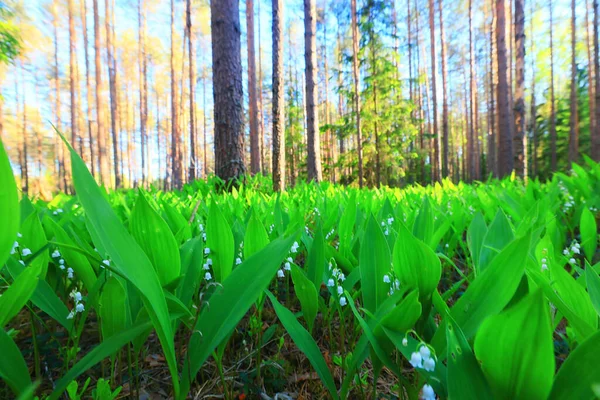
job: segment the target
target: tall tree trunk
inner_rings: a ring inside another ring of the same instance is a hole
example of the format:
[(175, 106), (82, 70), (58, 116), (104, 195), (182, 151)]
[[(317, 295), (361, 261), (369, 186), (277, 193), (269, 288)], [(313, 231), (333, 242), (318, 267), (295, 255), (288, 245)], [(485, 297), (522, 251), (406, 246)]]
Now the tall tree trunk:
[(188, 34), (188, 46), (189, 68), (189, 94), (190, 134), (190, 160), (188, 178), (190, 182), (195, 180), (197, 175), (197, 164), (196, 143), (197, 139), (195, 115), (195, 89), (196, 79), (195, 52), (192, 37), (192, 21), (191, 16), (192, 12), (191, 0), (186, 0), (186, 27)]
[(257, 174), (261, 172), (261, 156), (259, 142), (259, 130), (257, 114), (256, 70), (256, 62), (254, 40), (254, 4), (253, 0), (246, 0), (246, 7), (247, 43), (248, 65), (248, 85), (249, 107), (250, 139), (250, 152), (251, 158), (250, 167), (252, 174)]
[(22, 92), (22, 130), (21, 134), (22, 138), (22, 149), (23, 161), (21, 166), (22, 188), (23, 193), (28, 194), (29, 192), (29, 178), (28, 155), (28, 150), (29, 146), (28, 141), (28, 126), (27, 111), (26, 92), (24, 74), (24, 68), (21, 63), (20, 73)]
[[(55, 111), (56, 118), (55, 123), (58, 130), (62, 132), (61, 107), (61, 95), (59, 71), (59, 61), (58, 56), (59, 52), (58, 37), (58, 12), (56, 8), (57, 2), (55, 1), (52, 6), (53, 22), (54, 44), (54, 65), (53, 76), (55, 85), (54, 89), (55, 99)], [(65, 191), (67, 190), (64, 156), (64, 147), (57, 137), (54, 144), (57, 155), (58, 171), (58, 187)], [(15, 80), (15, 91), (18, 96), (17, 86), (16, 84), (17, 80)], [(18, 97), (16, 102), (17, 110), (17, 116), (19, 104)]]
[(118, 97), (116, 87), (116, 61), (114, 56), (113, 37), (111, 29), (112, 17), (112, 13), (110, 5), (110, 0), (105, 0), (105, 16), (106, 38), (107, 57), (109, 76), (110, 104), (110, 118), (113, 149), (113, 164), (115, 179), (115, 187), (117, 188), (121, 187), (121, 180), (119, 158), (119, 133), (117, 129), (117, 107)]
[(572, 0), (571, 3), (572, 14), (571, 23), (571, 90), (570, 99), (570, 123), (569, 146), (569, 169), (571, 163), (578, 163), (579, 143), (578, 110), (577, 103), (577, 85), (578, 87), (577, 76), (576, 49), (576, 1)]
[(75, 76), (76, 40), (74, 13), (73, 15), (74, 9), (73, 0), (68, 0), (68, 13), (69, 35), (69, 78), (70, 100), (71, 131), (71, 143), (74, 149), (76, 149), (78, 141), (77, 120), (77, 104), (75, 92), (75, 82), (76, 78)]
[(475, 58), (474, 49), (473, 16), (473, 9), (472, 0), (469, 0), (469, 53), (470, 93), (470, 103), (469, 126), (469, 130), (467, 136), (467, 175), (469, 180), (477, 179), (476, 165), (475, 143), (477, 135), (476, 126), (477, 111), (476, 108), (476, 93), (477, 89), (475, 83)]
[(103, 185), (110, 186), (110, 173), (107, 152), (107, 140), (104, 125), (104, 109), (102, 93), (102, 78), (101, 49), (100, 24), (98, 5), (98, 0), (93, 0), (94, 28), (94, 33), (95, 67), (96, 89), (96, 114), (97, 126), (98, 152), (100, 179)]
[(515, 0), (515, 22), (515, 45), (516, 53), (515, 72), (516, 78), (515, 101), (515, 132), (513, 145), (514, 147), (514, 163), (516, 175), (522, 178), (527, 178), (527, 154), (525, 118), (525, 23), (524, 0)]
[(594, 17), (593, 30), (594, 53), (595, 87), (595, 110), (590, 112), (595, 112), (596, 128), (592, 136), (592, 154), (595, 161), (600, 162), (600, 45), (599, 41), (600, 9), (598, 0), (593, 0)]
[(171, 158), (173, 156), (171, 176), (172, 177), (171, 186), (179, 189), (182, 183), (181, 168), (180, 142), (180, 135), (178, 117), (178, 101), (177, 84), (175, 74), (175, 26), (175, 7), (174, 0), (171, 0), (171, 19), (170, 23), (171, 35), (170, 64), (171, 101)]
[(238, 0), (211, 1), (212, 51), (214, 110), (215, 166), (216, 174), (225, 181), (232, 181), (243, 177), (246, 171), (244, 159), (243, 112), (242, 106), (243, 101), (239, 7)]
[(206, 106), (207, 108), (206, 99), (207, 99), (206, 92), (207, 80), (208, 78), (206, 68), (203, 74), (203, 171), (205, 179), (208, 175), (208, 158), (207, 135), (207, 119)]
[(589, 120), (589, 126), (591, 146), (591, 155), (593, 158), (594, 152), (594, 134), (596, 130), (595, 101), (594, 85), (595, 79), (594, 79), (596, 72), (594, 67), (592, 43), (593, 39), (592, 38), (593, 34), (590, 28), (590, 9), (588, 1), (584, 2), (586, 11), (585, 16), (586, 38), (586, 44), (588, 59), (588, 98)]
[(352, 63), (353, 65), (354, 100), (354, 105), (356, 116), (356, 136), (357, 144), (358, 164), (359, 186), (361, 189), (363, 186), (363, 162), (362, 139), (361, 112), (359, 87), (360, 83), (358, 54), (359, 48), (358, 44), (359, 40), (358, 35), (357, 12), (357, 0), (351, 0), (352, 39), (353, 57)]
[(265, 129), (263, 117), (263, 95), (262, 90), (263, 86), (262, 56), (262, 50), (261, 41), (262, 35), (260, 34), (261, 30), (261, 0), (258, 0), (258, 8), (257, 12), (258, 18), (258, 58), (257, 75), (258, 77), (256, 85), (257, 97), (257, 110), (256, 115), (258, 123), (259, 152), (261, 156), (261, 167), (263, 174), (267, 175), (268, 173), (269, 164), (267, 160), (267, 153), (268, 149), (265, 145)]
[(509, 94), (510, 88), (508, 80), (508, 70), (510, 66), (507, 59), (506, 34), (505, 0), (496, 0), (496, 5), (497, 23), (496, 30), (497, 48), (498, 70), (497, 104), (499, 121), (498, 132), (498, 176), (503, 177), (511, 174), (514, 165), (513, 150), (513, 137), (511, 129), (510, 112), (510, 101)]
[(530, 118), (530, 123), (531, 137), (533, 141), (533, 145), (531, 161), (532, 170), (531, 175), (534, 177), (539, 174), (538, 161), (538, 149), (537, 126), (537, 116), (535, 84), (536, 78), (534, 43), (533, 26), (534, 28), (533, 19), (534, 13), (533, 2), (532, 0), (530, 3), (530, 14), (531, 18), (530, 29), (530, 38), (531, 36), (530, 45), (532, 78), (531, 93)]
[[(381, 149), (379, 133), (378, 120), (379, 116), (378, 115), (377, 90), (377, 83), (376, 79), (372, 79), (373, 101), (373, 108), (374, 120), (373, 118), (374, 130), (376, 155), (376, 187), (380, 187), (381, 181)], [(371, 52), (372, 60), (371, 60), (373, 71), (373, 77), (376, 77), (378, 73), (377, 70), (377, 58), (375, 46), (375, 43), (373, 39), (375, 35), (372, 29), (370, 33), (371, 38), (370, 42), (371, 44)]]
[(442, 177), (448, 177), (448, 162), (449, 140), (448, 104), (447, 93), (447, 77), (446, 48), (446, 44), (443, 19), (442, 0), (438, 0), (440, 26), (441, 46), (442, 79), (443, 87), (443, 104), (442, 127), (443, 146), (442, 167)]
[(552, 0), (549, 0), (548, 5), (549, 3), (550, 41), (550, 100), (551, 104), (550, 123), (550, 137), (551, 159), (551, 164), (550, 169), (552, 173), (557, 170), (557, 150), (556, 116), (555, 103), (554, 80), (554, 57), (553, 34), (553, 7)]
[(432, 99), (433, 129), (432, 133), (434, 137), (433, 142), (432, 176), (433, 181), (440, 181), (440, 157), (438, 132), (437, 105), (437, 88), (436, 84), (437, 78), (437, 55), (436, 51), (435, 22), (434, 14), (435, 12), (434, 0), (429, 0), (429, 18), (430, 34), (431, 64), (432, 86)]
[(304, 0), (304, 22), (305, 34), (306, 96), (305, 101), (307, 112), (307, 165), (308, 179), (320, 182), (322, 179), (322, 173), (320, 151), (320, 139), (317, 108), (318, 104), (318, 97), (316, 83), (317, 72), (316, 51), (316, 11), (315, 0)]
[(490, 95), (489, 103), (490, 111), (490, 126), (488, 140), (488, 149), (487, 162), (488, 171), (491, 172), (494, 176), (498, 176), (496, 153), (497, 148), (496, 135), (498, 123), (497, 114), (495, 111), (495, 97), (497, 92), (496, 87), (497, 84), (495, 71), (497, 71), (497, 55), (495, 43), (495, 34), (497, 22), (494, 4), (495, 0), (491, 0), (491, 5), (492, 21), (490, 25), (490, 30), (489, 34), (490, 38)]
[(142, 185), (146, 185), (147, 173), (147, 166), (150, 162), (146, 158), (148, 143), (147, 125), (148, 117), (148, 101), (147, 78), (147, 66), (145, 40), (146, 32), (146, 24), (144, 0), (138, 0), (138, 71), (140, 79), (139, 86), (139, 100), (140, 104), (139, 108), (140, 122), (141, 167), (142, 169), (141, 173)]
[(90, 168), (92, 176), (96, 176), (96, 163), (95, 150), (96, 144), (94, 138), (92, 127), (92, 91), (90, 81), (90, 69), (89, 62), (88, 43), (87, 20), (87, 0), (80, 0), (80, 7), (82, 26), (84, 47), (84, 51), (86, 74), (86, 122), (89, 147), (89, 152)]
[(272, 34), (273, 68), (272, 82), (273, 94), (272, 105), (273, 111), (273, 131), (272, 135), (273, 151), (272, 165), (273, 175), (273, 187), (275, 191), (280, 191), (285, 190), (285, 147), (284, 124), (285, 119), (284, 110), (283, 55), (284, 54), (282, 33), (283, 27), (283, 0), (272, 0)]

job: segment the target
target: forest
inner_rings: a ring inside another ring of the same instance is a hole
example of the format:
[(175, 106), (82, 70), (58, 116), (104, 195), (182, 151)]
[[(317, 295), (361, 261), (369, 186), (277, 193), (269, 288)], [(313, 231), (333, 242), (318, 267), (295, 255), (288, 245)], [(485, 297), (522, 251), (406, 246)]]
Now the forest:
[(600, 399), (600, 212), (600, 0), (0, 0), (0, 394), (0, 398), (21, 400), (210, 399), (244, 400), (339, 399), (433, 400), (438, 399)]

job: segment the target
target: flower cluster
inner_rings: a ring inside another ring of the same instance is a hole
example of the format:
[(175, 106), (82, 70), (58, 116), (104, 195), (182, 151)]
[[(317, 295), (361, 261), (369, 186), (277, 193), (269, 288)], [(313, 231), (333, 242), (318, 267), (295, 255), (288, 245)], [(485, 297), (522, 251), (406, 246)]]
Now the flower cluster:
[(335, 234), (335, 231), (333, 227), (326, 235), (325, 239), (327, 240)]
[[(284, 264), (283, 268), (280, 268), (277, 272), (277, 276), (280, 280), (281, 279), (285, 277), (285, 271), (290, 271), (291, 269), (291, 265), (293, 262), (293, 257), (289, 256), (288, 256)], [(298, 250), (299, 246), (297, 242), (294, 242), (291, 249), (290, 250), (290, 254), (295, 254)]]
[(386, 236), (389, 235), (389, 227), (391, 227), (394, 221), (394, 217), (390, 217), (386, 220), (388, 221), (383, 221), (382, 220), (381, 225), (383, 229), (383, 232)]
[(389, 284), (390, 288), (388, 294), (391, 295), (395, 292), (394, 291), (399, 289), (400, 285), (400, 281), (394, 277), (392, 273), (388, 274), (383, 275), (383, 282)]
[[(213, 264), (212, 258), (208, 257), (207, 257), (205, 262), (203, 265), (203, 269), (206, 271), (204, 277), (205, 280), (208, 281), (212, 280), (212, 275), (210, 271)], [(204, 247), (204, 254), (208, 256), (211, 252), (210, 248), (206, 247), (205, 249)]]
[(420, 399), (423, 400), (434, 400), (437, 398), (433, 389), (429, 384), (425, 384), (422, 389)]
[(70, 294), (69, 296), (74, 299), (75, 306), (74, 310), (71, 310), (67, 317), (67, 319), (73, 319), (76, 313), (80, 313), (84, 311), (85, 309), (84, 305), (82, 301), (82, 295), (79, 291), (73, 290)]
[(206, 234), (203, 223), (199, 223), (198, 227), (201, 234), (204, 242), (206, 242)]
[(547, 256), (548, 252), (547, 248), (543, 248), (542, 251), (543, 256), (544, 256), (541, 260), (541, 270), (543, 271), (548, 270), (548, 261)]
[(331, 278), (328, 279), (327, 286), (331, 288), (336, 287), (336, 292), (338, 296), (342, 296), (339, 298), (339, 302), (342, 307), (347, 304), (347, 299), (343, 296), (344, 290), (341, 284), (345, 281), (346, 277), (344, 273), (336, 267), (334, 268), (331, 262), (329, 264), (329, 270), (331, 273)]
[(429, 347), (425, 343), (421, 343), (417, 351), (411, 354), (410, 364), (415, 368), (425, 369), (423, 370), (430, 372), (434, 371), (436, 362), (435, 355), (432, 355)]
[(63, 213), (63, 209), (61, 208), (56, 209), (53, 213), (53, 215), (58, 215), (62, 213)]
[(574, 259), (575, 255), (579, 255), (581, 251), (580, 248), (580, 244), (575, 240), (573, 240), (573, 241), (570, 246), (569, 246), (563, 250), (563, 254), (565, 257), (569, 257), (568, 263), (572, 265), (576, 265), (578, 260)]

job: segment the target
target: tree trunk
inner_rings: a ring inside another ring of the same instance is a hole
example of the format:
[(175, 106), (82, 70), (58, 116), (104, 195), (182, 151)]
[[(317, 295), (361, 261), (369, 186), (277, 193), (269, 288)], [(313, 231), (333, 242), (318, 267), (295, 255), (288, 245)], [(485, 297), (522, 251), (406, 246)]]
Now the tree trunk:
[(140, 80), (139, 85), (139, 100), (140, 104), (139, 108), (140, 122), (140, 136), (141, 158), (141, 177), (143, 187), (146, 183), (147, 175), (147, 166), (149, 160), (146, 159), (148, 144), (147, 124), (148, 118), (148, 101), (147, 78), (147, 66), (145, 40), (146, 32), (146, 27), (145, 8), (142, 0), (138, 0), (138, 71)]
[(104, 125), (104, 108), (102, 94), (102, 78), (101, 47), (100, 26), (98, 4), (98, 0), (93, 0), (94, 28), (94, 33), (95, 67), (96, 89), (96, 113), (97, 127), (98, 153), (100, 176), (100, 180), (103, 185), (109, 186), (111, 181), (107, 153), (107, 140)]
[(572, 0), (571, 3), (572, 12), (571, 25), (571, 79), (570, 110), (570, 123), (569, 146), (569, 169), (571, 163), (578, 163), (579, 143), (578, 111), (577, 102), (577, 85), (578, 87), (577, 76), (576, 49), (576, 1)]
[(77, 122), (77, 104), (75, 92), (75, 63), (76, 51), (75, 42), (76, 44), (75, 24), (73, 12), (73, 0), (68, 0), (68, 13), (69, 35), (69, 78), (70, 100), (71, 131), (71, 143), (74, 149), (76, 149), (78, 141)]
[(227, 182), (243, 178), (246, 171), (244, 160), (243, 112), (243, 101), (240, 28), (238, 0), (211, 1), (212, 53), (214, 109), (215, 168), (218, 176)]
[(469, 130), (467, 136), (467, 175), (469, 180), (477, 179), (475, 163), (476, 156), (475, 152), (476, 130), (476, 101), (475, 68), (473, 21), (473, 13), (472, 0), (469, 0), (469, 50), (470, 96)]
[(258, 58), (257, 75), (258, 77), (256, 85), (257, 97), (257, 110), (256, 115), (258, 122), (258, 138), (261, 169), (263, 174), (267, 176), (269, 164), (267, 160), (267, 153), (268, 149), (265, 145), (265, 129), (263, 117), (263, 98), (262, 87), (263, 83), (262, 62), (262, 50), (261, 41), (262, 35), (260, 34), (261, 30), (261, 10), (260, 8), (261, 0), (259, 0), (257, 13), (258, 19)]
[(251, 157), (250, 168), (253, 175), (261, 172), (261, 153), (260, 153), (257, 111), (256, 73), (256, 62), (254, 42), (254, 4), (253, 0), (246, 0), (246, 7), (247, 43), (248, 65), (248, 86), (249, 108), (250, 138), (250, 155)]
[(208, 175), (208, 157), (207, 136), (207, 129), (206, 96), (206, 89), (208, 76), (206, 70), (205, 70), (203, 74), (203, 170), (205, 179)]
[(497, 55), (495, 43), (495, 34), (497, 22), (494, 4), (495, 0), (491, 0), (491, 5), (492, 21), (490, 25), (490, 78), (490, 125), (488, 141), (488, 150), (487, 161), (488, 171), (491, 172), (494, 176), (498, 176), (497, 161), (496, 156), (497, 144), (496, 135), (498, 123), (497, 115), (495, 111), (496, 84), (497, 86), (495, 70), (497, 72)]
[(433, 142), (432, 176), (433, 181), (440, 181), (440, 157), (438, 131), (437, 108), (437, 89), (436, 85), (437, 77), (437, 61), (435, 29), (435, 21), (434, 14), (435, 12), (433, 0), (429, 0), (429, 18), (430, 34), (431, 64), (432, 86), (432, 99), (433, 129), (432, 133), (434, 137)]
[(87, 0), (80, 0), (80, 8), (82, 25), (84, 48), (84, 53), (86, 73), (86, 122), (89, 145), (89, 151), (90, 171), (92, 176), (96, 176), (95, 142), (92, 127), (92, 93), (90, 81), (90, 69), (89, 62), (88, 43), (87, 20)]
[(553, 7), (552, 0), (549, 0), (549, 7), (550, 39), (550, 100), (551, 104), (550, 123), (550, 137), (551, 159), (551, 173), (557, 170), (557, 153), (556, 144), (557, 140), (556, 125), (555, 94), (554, 89), (554, 63), (553, 32)]
[(29, 192), (29, 178), (28, 155), (28, 127), (26, 94), (25, 81), (23, 72), (25, 68), (21, 64), (20, 73), (22, 92), (22, 134), (21, 132), (22, 140), (22, 149), (23, 161), (21, 166), (22, 188), (23, 193), (28, 194)]
[(589, 127), (591, 147), (591, 151), (590, 153), (593, 158), (594, 154), (594, 134), (596, 130), (595, 101), (594, 85), (595, 79), (594, 79), (596, 72), (594, 67), (592, 43), (593, 39), (592, 38), (593, 34), (590, 28), (590, 9), (588, 1), (584, 2), (586, 11), (585, 16), (586, 38), (586, 44), (588, 59), (588, 98), (589, 120)]
[(496, 5), (497, 23), (496, 30), (497, 48), (498, 70), (497, 104), (499, 121), (498, 132), (498, 173), (499, 177), (504, 177), (511, 174), (514, 165), (513, 150), (513, 136), (511, 131), (510, 110), (510, 99), (509, 94), (510, 88), (508, 80), (508, 70), (510, 66), (507, 59), (506, 34), (505, 0), (496, 0)]
[(354, 99), (354, 105), (356, 117), (356, 131), (357, 147), (358, 163), (359, 187), (363, 188), (363, 162), (362, 139), (361, 111), (359, 87), (360, 83), (358, 54), (359, 48), (358, 44), (359, 40), (358, 36), (357, 11), (357, 0), (351, 0), (352, 39), (353, 57), (352, 61), (353, 67)]
[(442, 0), (438, 0), (440, 26), (441, 46), (442, 79), (443, 87), (443, 104), (442, 127), (443, 146), (442, 167), (442, 177), (448, 177), (448, 161), (449, 141), (448, 110), (447, 87), (447, 74), (446, 51), (446, 44), (443, 19)]
[(285, 119), (284, 110), (283, 53), (284, 55), (282, 34), (283, 26), (283, 0), (272, 0), (272, 10), (273, 14), (272, 31), (273, 71), (272, 79), (273, 97), (272, 101), (273, 113), (273, 131), (272, 135), (273, 151), (272, 165), (273, 173), (273, 187), (275, 191), (281, 191), (285, 190), (285, 147), (284, 124)]
[(525, 23), (524, 0), (515, 0), (515, 22), (515, 44), (516, 54), (515, 73), (516, 81), (514, 114), (515, 118), (514, 153), (514, 163), (516, 175), (522, 178), (527, 178), (527, 155), (525, 117)]
[(308, 180), (313, 180), (319, 182), (322, 180), (322, 173), (320, 151), (320, 139), (317, 108), (318, 104), (318, 99), (316, 83), (317, 72), (316, 51), (316, 13), (315, 0), (304, 0), (304, 16), (305, 38), (306, 91), (307, 129), (307, 164)]
[(112, 137), (113, 151), (113, 164), (115, 179), (115, 187), (117, 188), (121, 187), (121, 181), (119, 159), (119, 140), (117, 126), (117, 104), (118, 100), (116, 86), (116, 63), (114, 55), (113, 39), (111, 30), (112, 14), (109, 0), (105, 0), (105, 16), (106, 38), (107, 57), (109, 76), (110, 104), (110, 120)]
[(190, 134), (190, 160), (188, 178), (190, 182), (195, 180), (197, 175), (197, 165), (196, 142), (197, 135), (196, 131), (195, 110), (195, 91), (196, 77), (195, 54), (192, 37), (193, 34), (192, 29), (191, 10), (192, 12), (191, 0), (186, 0), (186, 27), (188, 34), (188, 46), (189, 68), (189, 94)]
[(595, 84), (595, 110), (590, 112), (595, 112), (596, 128), (592, 135), (592, 154), (595, 161), (600, 162), (600, 54), (599, 37), (600, 13), (599, 0), (593, 0), (594, 18), (593, 28), (594, 56)]
[[(61, 109), (61, 94), (59, 72), (59, 63), (58, 56), (59, 52), (58, 39), (58, 12), (56, 9), (56, 2), (54, 2), (52, 10), (53, 16), (54, 49), (54, 69), (53, 74), (55, 86), (54, 88), (55, 96), (55, 111), (56, 118), (55, 122), (57, 130), (62, 132)], [(57, 137), (55, 144), (55, 150), (57, 154), (58, 168), (58, 187), (65, 191), (67, 190), (66, 183), (66, 175), (64, 159), (64, 146)], [(17, 85), (17, 81), (15, 78), (15, 91), (18, 96)], [(16, 106), (18, 115), (19, 102), (17, 96)]]

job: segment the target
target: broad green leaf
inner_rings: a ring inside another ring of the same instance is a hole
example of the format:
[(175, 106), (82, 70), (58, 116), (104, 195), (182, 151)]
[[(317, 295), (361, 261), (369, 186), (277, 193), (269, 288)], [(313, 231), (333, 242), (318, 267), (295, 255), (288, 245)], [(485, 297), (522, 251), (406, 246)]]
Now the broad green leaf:
[(40, 266), (29, 267), (17, 277), (5, 292), (0, 297), (0, 330), (15, 316), (17, 315), (29, 300), (33, 294), (37, 285), (41, 270)]
[(202, 268), (204, 256), (204, 243), (201, 236), (197, 236), (183, 245), (181, 249), (181, 259), (182, 271), (181, 269), (182, 278), (179, 283), (177, 294), (179, 298), (184, 305), (189, 306), (194, 294), (197, 293), (201, 280), (203, 270)]
[(381, 321), (382, 326), (392, 331), (404, 333), (413, 327), (421, 315), (422, 309), (421, 304), (418, 299), (419, 294), (417, 290), (413, 290), (396, 305), (393, 310), (392, 310), (383, 317)]
[(588, 293), (593, 306), (597, 314), (600, 316), (600, 278), (593, 268), (588, 265), (585, 270), (585, 274)]
[[(19, 239), (21, 255), (25, 248), (29, 249), (33, 255), (35, 254), (48, 244), (45, 232), (41, 224), (37, 213), (31, 213), (23, 223), (20, 229), (23, 237)], [(35, 267), (39, 267), (41, 271), (41, 277), (44, 279), (48, 270), (49, 254), (47, 250), (45, 250), (34, 259), (31, 261), (30, 266)], [(27, 262), (31, 256), (24, 256), (23, 259)]]
[(337, 390), (332, 376), (324, 359), (320, 349), (315, 341), (308, 331), (298, 322), (292, 312), (279, 303), (275, 297), (270, 292), (266, 292), (275, 309), (276, 314), (284, 327), (296, 345), (306, 356), (313, 367), (321, 379), (322, 382), (329, 392), (332, 398), (338, 399)]
[(354, 225), (356, 221), (356, 199), (353, 197), (351, 197), (346, 204), (344, 210), (340, 219), (338, 231), (339, 238), (340, 244), (340, 253), (346, 257), (351, 253), (351, 247), (352, 237)]
[[(525, 269), (530, 240), (529, 236), (516, 239), (512, 242), (492, 260), (490, 264), (469, 286), (465, 292), (458, 300), (451, 309), (451, 315), (462, 330), (467, 339), (473, 337), (482, 322), (486, 317), (499, 313), (510, 301), (519, 285)], [(432, 343), (437, 351), (441, 353), (446, 346), (445, 333), (445, 327), (440, 326), (434, 336)]]
[(361, 284), (364, 307), (371, 312), (375, 312), (380, 304), (387, 298), (389, 290), (389, 284), (384, 282), (384, 275), (389, 275), (391, 268), (390, 251), (386, 240), (379, 226), (372, 215), (368, 220), (366, 229), (363, 235), (360, 249), (359, 264), (361, 279)]
[(322, 284), (326, 261), (325, 256), (325, 243), (321, 226), (318, 226), (316, 230), (308, 256), (307, 265), (307, 276), (312, 282), (316, 288), (320, 288)]
[(600, 332), (596, 332), (573, 350), (561, 366), (554, 380), (549, 398), (551, 400), (591, 399), (598, 398), (593, 388), (600, 383), (600, 370), (598, 367), (598, 359), (600, 359)]
[(476, 356), (496, 398), (532, 400), (545, 400), (551, 391), (555, 363), (552, 333), (548, 305), (540, 289), (526, 297), (515, 306), (497, 315), (489, 317), (481, 326), (475, 339), (474, 346)]
[(284, 258), (288, 253), (296, 235), (283, 239), (277, 239), (235, 268), (221, 286), (216, 288), (209, 300), (210, 306), (203, 309), (194, 328), (194, 332), (198, 331), (202, 334), (194, 334), (191, 339), (182, 375), (182, 388), (180, 400), (186, 397), (191, 384), (189, 377), (193, 378), (214, 350), (218, 346), (240, 321), (259, 296), (269, 285)]
[(78, 247), (75, 243), (62, 227), (55, 222), (50, 217), (46, 216), (43, 221), (43, 223), (47, 231), (53, 235), (59, 243), (67, 245), (68, 246), (59, 246), (62, 258), (64, 258), (68, 266), (72, 268), (77, 278), (82, 280), (86, 289), (89, 290), (94, 287), (97, 278), (95, 272), (86, 256), (75, 250), (69, 246)]
[(210, 253), (209, 257), (213, 260), (213, 268), (215, 275), (215, 281), (223, 283), (231, 272), (234, 258), (234, 240), (232, 231), (229, 224), (221, 212), (218, 206), (214, 200), (211, 204), (207, 223), (206, 232), (207, 237), (206, 246), (210, 249)]
[(480, 272), (489, 266), (491, 261), (496, 257), (498, 253), (506, 247), (514, 238), (514, 234), (511, 226), (506, 216), (503, 211), (499, 209), (494, 219), (490, 225), (485, 236), (481, 249), (479, 260), (479, 268)]
[(0, 349), (2, 349), (2, 357), (0, 357), (0, 377), (2, 378), (15, 394), (20, 395), (32, 384), (27, 365), (19, 349), (11, 337), (2, 329), (0, 329)]
[(447, 378), (449, 399), (493, 399), (491, 392), (478, 362), (473, 353), (469, 344), (462, 331), (450, 315), (447, 315), (446, 333), (447, 345)]
[(126, 328), (127, 314), (126, 293), (125, 289), (116, 277), (110, 277), (103, 286), (99, 301), (99, 313), (101, 324), (102, 338), (105, 340), (117, 334)]
[(597, 244), (598, 238), (596, 221), (594, 216), (588, 208), (584, 207), (581, 214), (580, 223), (581, 244), (584, 250), (587, 260), (591, 263), (596, 251)]
[(149, 259), (135, 240), (127, 231), (108, 203), (82, 160), (63, 137), (70, 151), (74, 186), (88, 218), (89, 222), (102, 246), (111, 258), (115, 267), (123, 277), (136, 287), (142, 297), (161, 343), (173, 382), (175, 395), (179, 394), (179, 386), (177, 366), (174, 347), (174, 339), (166, 301), (159, 279)]
[(434, 221), (432, 209), (429, 200), (429, 196), (424, 196), (423, 200), (413, 227), (413, 235), (425, 243), (430, 243), (432, 237), (434, 232)]
[(259, 221), (256, 215), (256, 212), (253, 211), (247, 226), (244, 238), (244, 246), (243, 250), (245, 259), (250, 257), (257, 252), (261, 250), (269, 244), (269, 238), (263, 224)]
[(181, 268), (180, 256), (177, 242), (167, 223), (161, 217), (150, 205), (146, 199), (144, 193), (140, 192), (138, 196), (129, 221), (131, 233), (151, 262), (155, 269), (162, 286), (166, 286), (179, 277)]
[(2, 141), (0, 138), (0, 220), (3, 224), (0, 228), (0, 267), (3, 265), (9, 256), (15, 240), (17, 239), (17, 234), (20, 223), (20, 210), (16, 185), (12, 170)]
[(480, 254), (484, 239), (487, 233), (487, 227), (484, 219), (481, 213), (477, 212), (474, 217), (468, 229), (467, 234), (467, 241), (472, 260), (476, 271), (479, 271)]
[(318, 309), (318, 296), (317, 291), (314, 285), (306, 276), (302, 269), (301, 269), (295, 265), (291, 265), (291, 273), (295, 291), (301, 305), (303, 315), (308, 327), (309, 332), (311, 332), (314, 325), (314, 321), (316, 317)]
[[(38, 280), (38, 283), (30, 299), (32, 303), (50, 316), (68, 330), (72, 330), (73, 321), (67, 318), (69, 311), (63, 302), (59, 299), (54, 290), (45, 280)], [(24, 267), (14, 259), (9, 259), (6, 265), (11, 276), (15, 279), (24, 271), (26, 271), (28, 267)]]
[[(441, 275), (441, 263), (439, 259), (432, 249), (414, 236), (402, 225), (400, 225), (398, 236), (393, 249), (393, 265), (396, 276), (405, 287), (416, 289), (418, 290), (421, 303), (430, 298), (433, 291), (437, 288)], [(423, 310), (424, 313), (428, 312), (428, 310)]]

